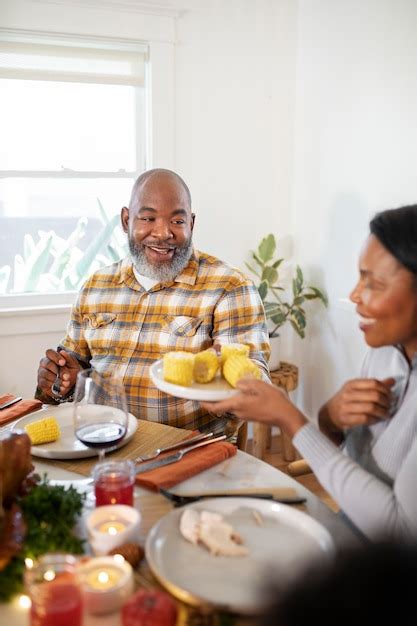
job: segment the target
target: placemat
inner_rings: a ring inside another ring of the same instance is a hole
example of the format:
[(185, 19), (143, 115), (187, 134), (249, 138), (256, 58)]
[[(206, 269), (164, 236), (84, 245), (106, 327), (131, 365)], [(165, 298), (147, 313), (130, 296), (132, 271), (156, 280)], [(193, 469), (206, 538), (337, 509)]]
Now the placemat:
[[(196, 432), (172, 427), (162, 424), (144, 421), (138, 419), (138, 427), (131, 440), (123, 447), (113, 452), (106, 454), (106, 458), (122, 460), (129, 459), (134, 459), (138, 456), (152, 452), (155, 448), (168, 446), (191, 437)], [(99, 457), (95, 456), (90, 458), (62, 460), (63, 461), (43, 458), (41, 462), (87, 476), (91, 475), (90, 474)]]

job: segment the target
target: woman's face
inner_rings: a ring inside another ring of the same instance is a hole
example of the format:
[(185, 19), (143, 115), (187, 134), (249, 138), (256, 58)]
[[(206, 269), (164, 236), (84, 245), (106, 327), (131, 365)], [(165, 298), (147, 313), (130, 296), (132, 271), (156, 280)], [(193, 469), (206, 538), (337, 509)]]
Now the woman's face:
[(409, 359), (417, 352), (417, 288), (414, 275), (403, 266), (379, 241), (372, 233), (366, 241), (359, 260), (359, 281), (350, 295), (350, 299), (356, 304), (356, 310), (361, 318), (359, 326), (364, 333), (367, 344), (373, 347), (398, 344), (402, 345)]

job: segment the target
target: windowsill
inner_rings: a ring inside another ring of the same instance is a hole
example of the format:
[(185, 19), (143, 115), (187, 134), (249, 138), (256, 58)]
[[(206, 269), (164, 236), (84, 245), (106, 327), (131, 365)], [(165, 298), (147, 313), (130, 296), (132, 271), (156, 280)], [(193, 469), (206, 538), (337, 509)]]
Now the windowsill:
[(76, 297), (77, 291), (71, 292), (47, 293), (42, 294), (38, 293), (7, 294), (0, 296), (0, 316), (23, 315), (27, 315), (43, 313), (56, 313), (69, 311)]
[(37, 316), (41, 314), (47, 314), (51, 315), (56, 314), (66, 313), (70, 312), (72, 305), (70, 304), (60, 304), (54, 305), (48, 304), (46, 305), (17, 307), (15, 308), (10, 307), (6, 308), (0, 308), (0, 318), (27, 316)]

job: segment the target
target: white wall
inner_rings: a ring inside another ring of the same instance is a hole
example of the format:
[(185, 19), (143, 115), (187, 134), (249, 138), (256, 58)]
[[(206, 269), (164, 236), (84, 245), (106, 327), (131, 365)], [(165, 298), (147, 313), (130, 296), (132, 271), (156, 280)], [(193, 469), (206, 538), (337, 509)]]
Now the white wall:
[(308, 268), (310, 277), (325, 284), (332, 305), (324, 324), (313, 318), (308, 339), (302, 342), (293, 341), (296, 358), (302, 365), (302, 379), (308, 374), (298, 398), (311, 413), (346, 378), (357, 375), (365, 347), (354, 315), (339, 303), (339, 298), (346, 297), (356, 280), (357, 254), (361, 244), (367, 235), (369, 219), (376, 211), (417, 201), (416, 163), (417, 159), (417, 1), (408, 0), (300, 0), (299, 7), (296, 83), (295, 157), (294, 166), (294, 199), (292, 226), (298, 259)]
[[(269, 232), (286, 233), (290, 223), (291, 181), (293, 134), (296, 3), (291, 0), (179, 0), (175, 2), (120, 0), (102, 4), (97, 0), (89, 0), (83, 4), (74, 0), (0, 0), (1, 24), (4, 28), (74, 33), (86, 35), (151, 39), (152, 77), (165, 65), (170, 66), (166, 75), (166, 92), (153, 99), (153, 166), (175, 167), (190, 184), (197, 216), (195, 242), (198, 247), (242, 267), (250, 249), (256, 247), (260, 238)], [(50, 330), (49, 322), (41, 316), (27, 318), (25, 326), (35, 332), (22, 336), (11, 322), (13, 318), (0, 316), (0, 352), (11, 354), (8, 362), (0, 361), (0, 391), (8, 389), (26, 395), (32, 395), (38, 360), (45, 348), (55, 345), (65, 328), (64, 313), (54, 318), (61, 321), (61, 330)], [(176, 14), (174, 6), (185, 10)]]

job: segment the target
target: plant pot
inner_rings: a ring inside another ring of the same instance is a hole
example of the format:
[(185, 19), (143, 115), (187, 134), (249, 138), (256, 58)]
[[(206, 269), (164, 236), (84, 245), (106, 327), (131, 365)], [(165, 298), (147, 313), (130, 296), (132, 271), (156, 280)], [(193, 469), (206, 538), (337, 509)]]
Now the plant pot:
[(269, 361), (269, 367), (270, 371), (274, 371), (280, 368), (281, 344), (279, 335), (278, 337), (270, 338), (271, 353)]

